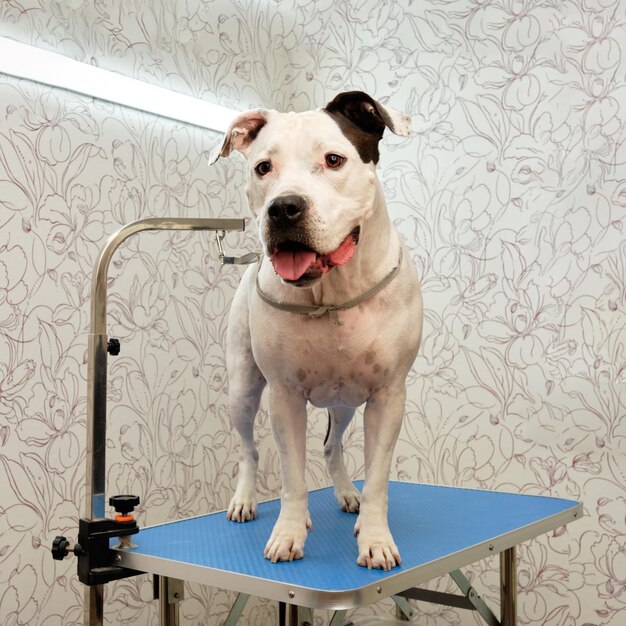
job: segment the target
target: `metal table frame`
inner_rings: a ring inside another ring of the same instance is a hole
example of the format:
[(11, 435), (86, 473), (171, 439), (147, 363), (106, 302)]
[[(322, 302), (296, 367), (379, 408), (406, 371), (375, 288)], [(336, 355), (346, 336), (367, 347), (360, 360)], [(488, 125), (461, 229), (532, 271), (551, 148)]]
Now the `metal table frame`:
[[(339, 626), (344, 623), (347, 609), (365, 605), (389, 597), (394, 599), (398, 619), (409, 620), (412, 613), (409, 603), (411, 599), (478, 611), (489, 626), (515, 626), (517, 594), (516, 561), (516, 545), (577, 518), (582, 514), (581, 503), (560, 517), (556, 516), (517, 532), (515, 537), (497, 537), (490, 543), (478, 545), (464, 551), (462, 558), (454, 554), (437, 562), (436, 567), (419, 568), (419, 575), (395, 577), (393, 584), (382, 583), (360, 591), (349, 600), (330, 597), (316, 604), (295, 590), (286, 587), (270, 591), (263, 589), (254, 594), (279, 601), (279, 622), (281, 626), (312, 626), (314, 609), (336, 609), (328, 626)], [(91, 299), (91, 332), (88, 343), (87, 440), (87, 464), (85, 517), (92, 520), (105, 517), (107, 345), (106, 323), (107, 273), (112, 256), (122, 242), (131, 235), (147, 230), (208, 230), (218, 232), (218, 246), (225, 231), (244, 231), (244, 219), (150, 218), (136, 221), (124, 226), (111, 236), (102, 251), (93, 272)], [(501, 603), (500, 619), (496, 618), (459, 568), (496, 553), (500, 553)], [(179, 603), (184, 597), (183, 584), (175, 563), (152, 570), (155, 582), (155, 597), (159, 602), (160, 625), (174, 626), (179, 623)], [(86, 586), (84, 620), (85, 626), (103, 626), (103, 585)], [(239, 592), (224, 625), (235, 626), (251, 593), (243, 591), (241, 582), (233, 584), (234, 577), (220, 571), (217, 586)], [(415, 586), (446, 573), (450, 574), (463, 595), (444, 593), (421, 589)], [(132, 550), (119, 550), (115, 559), (120, 566), (147, 571), (137, 566)], [(230, 264), (239, 262), (228, 256)]]

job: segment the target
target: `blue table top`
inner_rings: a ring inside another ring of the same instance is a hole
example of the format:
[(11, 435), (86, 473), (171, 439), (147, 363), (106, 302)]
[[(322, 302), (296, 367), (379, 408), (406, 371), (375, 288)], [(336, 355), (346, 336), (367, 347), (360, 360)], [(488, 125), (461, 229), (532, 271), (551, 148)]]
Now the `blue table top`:
[[(331, 487), (309, 492), (309, 506), (313, 528), (306, 541), (304, 558), (295, 562), (272, 563), (263, 557), (263, 550), (279, 512), (280, 501), (274, 500), (259, 504), (255, 522), (237, 523), (228, 521), (224, 512), (220, 512), (142, 529), (133, 539), (140, 547), (125, 555), (123, 565), (155, 573), (174, 574), (171, 567), (158, 567), (166, 562), (179, 564), (179, 569), (212, 570), (206, 584), (221, 586), (219, 572), (244, 576), (238, 591), (246, 591), (245, 579), (249, 577), (289, 586), (333, 593), (380, 585), (381, 581), (424, 568), (440, 563), (444, 569), (432, 575), (437, 576), (558, 527), (583, 515), (579, 502), (554, 498), (391, 481), (389, 485), (389, 525), (402, 557), (402, 565), (387, 572), (356, 566), (357, 544), (352, 532), (357, 516), (339, 510)], [(201, 579), (197, 572), (188, 577), (177, 574), (179, 578)]]

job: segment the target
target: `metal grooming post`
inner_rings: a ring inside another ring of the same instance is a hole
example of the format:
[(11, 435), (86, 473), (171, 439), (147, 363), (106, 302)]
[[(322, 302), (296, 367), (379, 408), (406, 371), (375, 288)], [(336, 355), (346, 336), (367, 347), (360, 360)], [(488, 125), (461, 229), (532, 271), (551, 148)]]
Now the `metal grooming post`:
[[(121, 228), (110, 237), (100, 254), (93, 273), (91, 297), (91, 333), (88, 340), (87, 436), (86, 508), (84, 512), (87, 519), (105, 518), (106, 433), (106, 404), (108, 340), (106, 332), (107, 297), (107, 277), (109, 265), (114, 252), (129, 236), (146, 230), (231, 231), (244, 231), (244, 219), (182, 218), (148, 218), (129, 223)], [(103, 584), (86, 587), (85, 593), (84, 626), (103, 626)], [(170, 603), (170, 607), (177, 607), (178, 603)]]

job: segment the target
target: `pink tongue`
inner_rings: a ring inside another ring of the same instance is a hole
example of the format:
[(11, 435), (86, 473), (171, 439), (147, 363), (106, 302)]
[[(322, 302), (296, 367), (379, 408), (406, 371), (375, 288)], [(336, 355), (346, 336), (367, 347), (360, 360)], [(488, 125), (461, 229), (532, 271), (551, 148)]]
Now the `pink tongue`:
[(314, 251), (282, 251), (278, 250), (272, 255), (270, 259), (277, 274), (286, 280), (298, 280), (309, 268), (314, 267), (326, 273), (334, 266), (339, 266), (348, 262), (353, 255), (356, 245), (351, 234), (341, 244), (337, 249), (323, 256), (318, 256)]
[(316, 253), (312, 251), (277, 251), (270, 259), (277, 274), (286, 280), (298, 280), (316, 260)]

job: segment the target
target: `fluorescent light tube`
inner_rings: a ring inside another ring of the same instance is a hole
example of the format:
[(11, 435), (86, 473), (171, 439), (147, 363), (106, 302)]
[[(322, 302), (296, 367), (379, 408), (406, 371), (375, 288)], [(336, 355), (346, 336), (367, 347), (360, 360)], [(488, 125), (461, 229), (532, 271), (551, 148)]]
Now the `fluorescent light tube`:
[(159, 87), (81, 62), (76, 61), (62, 55), (17, 42), (0, 36), (0, 72), (13, 76), (64, 89), (128, 107), (215, 131), (225, 132), (236, 111), (163, 88)]

